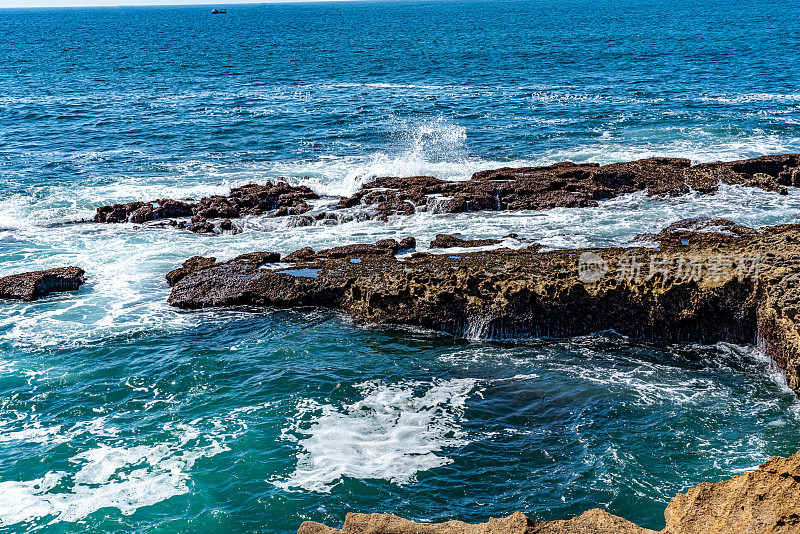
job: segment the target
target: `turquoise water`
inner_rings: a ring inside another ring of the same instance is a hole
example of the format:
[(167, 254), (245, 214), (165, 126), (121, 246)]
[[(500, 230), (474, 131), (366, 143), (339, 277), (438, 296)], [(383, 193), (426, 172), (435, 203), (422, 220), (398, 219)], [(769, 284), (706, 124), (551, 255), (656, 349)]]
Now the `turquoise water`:
[(650, 347), (608, 333), (571, 340), (512, 343), (455, 340), (429, 333), (356, 328), (336, 313), (308, 311), (219, 310), (189, 313), (168, 308), (165, 272), (198, 253), (224, 259), (253, 250), (289, 251), (414, 235), (422, 248), (439, 232), (462, 232), (468, 237), (497, 237), (513, 232), (552, 247), (619, 244), (684, 217), (714, 215), (753, 226), (795, 221), (800, 214), (800, 191), (781, 196), (730, 186), (713, 195), (654, 200), (635, 193), (586, 210), (452, 215), (419, 214), (394, 220), (292, 228), (282, 219), (246, 218), (236, 235), (201, 236), (175, 230), (81, 223), (99, 204), (223, 193), (234, 186), (281, 176), (327, 195), (350, 193), (371, 176), (428, 174), (461, 180), (479, 169), (565, 160), (610, 162), (654, 155), (680, 155), (704, 162), (800, 149), (800, 91), (796, 86), (800, 8), (790, 2), (418, 2), (232, 6), (225, 16), (211, 17), (206, 7), (43, 10), (0, 10), (0, 41), (6, 54), (0, 82), (0, 275), (68, 263), (86, 268), (89, 282), (79, 291), (29, 303), (0, 302), (0, 532), (293, 532), (306, 518), (339, 526), (347, 511), (391, 512), (419, 520), (482, 520), (520, 510), (537, 519), (558, 519), (598, 506), (655, 529), (663, 525), (663, 507), (676, 492), (750, 469), (767, 458), (800, 450), (800, 404), (765, 358), (752, 348), (726, 345)]

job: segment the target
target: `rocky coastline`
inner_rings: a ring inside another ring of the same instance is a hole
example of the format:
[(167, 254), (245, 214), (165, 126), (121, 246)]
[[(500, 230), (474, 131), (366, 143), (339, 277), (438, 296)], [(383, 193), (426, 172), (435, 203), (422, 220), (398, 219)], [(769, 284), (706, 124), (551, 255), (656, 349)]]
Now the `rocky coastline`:
[(784, 225), (753, 230), (724, 220), (696, 219), (674, 223), (655, 236), (639, 236), (656, 241), (660, 246), (542, 251), (536, 243), (522, 250), (501, 249), (453, 254), (416, 253), (397, 258), (401, 243), (389, 239), (374, 245), (358, 244), (320, 251), (299, 250), (281, 259), (275, 253), (254, 253), (223, 262), (200, 258), (191, 259), (168, 277), (173, 284), (169, 302), (172, 306), (189, 309), (244, 305), (286, 308), (313, 306), (343, 311), (357, 324), (420, 327), (460, 337), (485, 338), (567, 337), (611, 330), (645, 342), (758, 343), (786, 374), (788, 385), (800, 394), (800, 336), (798, 332), (800, 297), (796, 282), (800, 265), (800, 225)]
[(704, 482), (673, 498), (665, 510), (666, 527), (660, 531), (647, 529), (600, 509), (591, 509), (572, 519), (551, 521), (533, 521), (520, 512), (477, 525), (454, 521), (439, 524), (417, 523), (387, 514), (347, 514), (343, 527), (339, 529), (308, 521), (299, 526), (298, 534), (657, 534), (698, 534), (703, 533), (726, 534), (788, 534), (800, 531), (800, 452), (789, 458), (774, 457), (755, 470), (717, 483)]
[(231, 220), (250, 215), (288, 217), (290, 226), (306, 226), (372, 219), (386, 220), (390, 217), (410, 215), (416, 212), (453, 213), (476, 211), (511, 211), (590, 207), (602, 200), (641, 191), (651, 196), (678, 196), (693, 191), (703, 194), (715, 193), (722, 184), (749, 186), (780, 194), (787, 194), (786, 186), (800, 186), (800, 154), (769, 155), (738, 161), (692, 165), (688, 158), (653, 158), (609, 164), (561, 162), (548, 166), (498, 169), (475, 172), (468, 181), (449, 181), (430, 176), (394, 177), (378, 177), (365, 184), (353, 195), (332, 200), (332, 205), (314, 212), (309, 202), (322, 197), (306, 186), (289, 184), (284, 181), (268, 181), (265, 185), (250, 184), (232, 189), (229, 195), (204, 197), (198, 201), (167, 199), (100, 206), (93, 219), (97, 223), (156, 223), (202, 234), (212, 234), (237, 230)]
[(800, 155), (789, 154), (762, 157), (731, 162), (721, 162), (692, 165), (688, 158), (654, 158), (603, 165), (592, 163), (577, 164), (565, 162), (543, 167), (505, 168), (477, 172), (467, 181), (447, 181), (428, 176), (377, 178), (366, 184), (354, 195), (341, 199), (337, 208), (370, 207), (377, 217), (384, 220), (393, 215), (409, 215), (417, 211), (428, 211), (438, 213), (454, 213), (485, 210), (496, 211), (542, 210), (560, 207), (574, 208), (597, 206), (598, 201), (643, 190), (650, 196), (662, 195), (675, 196), (695, 191), (705, 194), (715, 193), (721, 184), (743, 185), (786, 194), (786, 186), (800, 185)]
[[(438, 234), (430, 244), (431, 250), (460, 249), (437, 254), (416, 251), (416, 238), (350, 244), (317, 251), (306, 247), (284, 256), (270, 251), (256, 251), (222, 262), (213, 257), (192, 257), (165, 276), (171, 288), (168, 304), (185, 310), (229, 306), (288, 308), (320, 307), (342, 312), (358, 325), (421, 328), (465, 338), (515, 339), (533, 337), (563, 338), (607, 330), (650, 343), (683, 342), (757, 344), (785, 374), (788, 386), (800, 396), (800, 225), (792, 224), (752, 229), (721, 218), (679, 220), (655, 234), (640, 234), (627, 247), (550, 250), (518, 239), (519, 249), (500, 248), (504, 239), (469, 239), (459, 235)], [(742, 185), (786, 195), (786, 186), (800, 186), (800, 155), (789, 154), (730, 162), (693, 165), (686, 159), (656, 158), (608, 165), (563, 163), (542, 167), (481, 171), (461, 183), (423, 176), (376, 178), (326, 211), (314, 213), (308, 201), (320, 199), (312, 190), (279, 182), (234, 189), (228, 197), (209, 197), (193, 203), (168, 199), (98, 208), (96, 222), (138, 222), (169, 220), (168, 225), (208, 234), (231, 229), (230, 219), (250, 215), (291, 218), (291, 226), (360, 218), (385, 220), (422, 211), (442, 213), (489, 210), (537, 210), (596, 206), (599, 201), (632, 192), (669, 196), (714, 193), (723, 184)], [(666, 533), (800, 532), (800, 453), (788, 459), (774, 458), (756, 470), (722, 482), (705, 483), (676, 496), (665, 510)], [(602, 510), (590, 510), (573, 519), (547, 522), (532, 521), (520, 512), (476, 526), (455, 521), (436, 525), (416, 523), (385, 514), (348, 514), (342, 530), (306, 521), (298, 534), (513, 533), (655, 533)], [(495, 248), (476, 252), (460, 250), (477, 247)], [(171, 219), (191, 216), (190, 222)]]

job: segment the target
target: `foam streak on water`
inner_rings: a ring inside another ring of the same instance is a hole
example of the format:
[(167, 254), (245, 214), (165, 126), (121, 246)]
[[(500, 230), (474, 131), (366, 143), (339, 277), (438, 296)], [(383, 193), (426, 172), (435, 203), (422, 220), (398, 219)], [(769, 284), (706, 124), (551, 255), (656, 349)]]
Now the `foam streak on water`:
[(451, 463), (452, 459), (443, 454), (446, 449), (466, 445), (466, 436), (459, 424), (463, 414), (466, 400), (476, 387), (475, 380), (461, 379), (433, 383), (418, 393), (421, 384), (410, 383), (391, 385), (376, 383), (366, 383), (359, 386), (364, 395), (363, 399), (340, 408), (308, 402), (300, 406), (298, 415), (292, 425), (286, 429), (286, 436), (307, 436), (298, 439), (299, 453), (295, 470), (287, 479), (277, 484), (285, 489), (300, 488), (317, 492), (327, 492), (344, 477), (363, 479), (384, 479), (397, 484), (407, 484), (413, 482), (417, 473)]
[[(172, 440), (155, 444), (126, 446), (115, 440), (111, 444), (100, 443), (95, 447), (76, 454), (68, 459), (67, 469), (50, 471), (38, 478), (20, 481), (0, 479), (0, 526), (9, 526), (44, 519), (50, 522), (77, 522), (104, 508), (116, 509), (125, 515), (133, 514), (136, 510), (188, 492), (189, 472), (198, 459), (213, 457), (227, 449), (221, 439), (223, 435), (203, 435), (199, 430), (188, 425), (179, 425)], [(69, 442), (77, 437), (74, 431), (71, 436), (60, 436), (60, 428), (47, 429), (48, 443)], [(42, 433), (17, 432), (3, 435), (4, 439), (30, 442), (31, 437), (42, 438)]]

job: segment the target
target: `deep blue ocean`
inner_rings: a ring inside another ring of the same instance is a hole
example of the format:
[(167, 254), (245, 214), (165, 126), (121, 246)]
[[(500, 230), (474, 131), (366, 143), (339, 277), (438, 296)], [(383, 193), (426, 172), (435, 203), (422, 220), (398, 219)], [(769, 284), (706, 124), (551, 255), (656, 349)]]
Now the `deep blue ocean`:
[(715, 161), (800, 150), (800, 4), (793, 1), (580, 0), (442, 1), (229, 5), (227, 15), (211, 16), (211, 6), (0, 10), (0, 275), (68, 264), (85, 268), (89, 280), (79, 292), (54, 295), (33, 303), (0, 302), (0, 532), (291, 533), (306, 519), (340, 526), (347, 511), (395, 513), (412, 519), (481, 521), (518, 510), (535, 519), (561, 519), (598, 506), (648, 527), (663, 528), (663, 507), (677, 492), (748, 470), (770, 457), (800, 450), (800, 403), (765, 357), (752, 347), (727, 345), (651, 347), (608, 333), (569, 340), (506, 342), (354, 327), (339, 314), (321, 311), (219, 310), (188, 313), (167, 307), (165, 273), (197, 253), (225, 259), (254, 250), (288, 251), (414, 235), (422, 249), (439, 232), (498, 238), (512, 231), (552, 248), (617, 244), (689, 216), (726, 217), (753, 227), (795, 221), (800, 215), (800, 190), (781, 196), (731, 185), (712, 196), (689, 195), (668, 199), (627, 195), (588, 209), (509, 213), (420, 214), (391, 220), (291, 228), (284, 219), (253, 217), (238, 221), (242, 233), (207, 236), (171, 229), (85, 223), (99, 206), (113, 202), (198, 197), (277, 177), (308, 185), (332, 202), (375, 176), (424, 174), (463, 180), (479, 169), (568, 161), (614, 162), (657, 155)]

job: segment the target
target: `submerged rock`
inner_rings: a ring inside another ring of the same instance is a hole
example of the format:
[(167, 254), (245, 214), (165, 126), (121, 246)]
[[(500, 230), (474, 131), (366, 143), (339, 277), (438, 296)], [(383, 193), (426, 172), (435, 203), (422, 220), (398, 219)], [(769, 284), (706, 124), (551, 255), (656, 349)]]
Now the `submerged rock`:
[(84, 271), (77, 267), (71, 266), (39, 271), (16, 274), (0, 278), (0, 298), (15, 299), (30, 301), (53, 292), (78, 290), (84, 282)]
[(740, 161), (709, 163), (692, 166), (690, 160), (677, 158), (652, 158), (603, 166), (593, 163), (579, 164), (565, 162), (543, 167), (507, 168), (477, 172), (467, 181), (446, 181), (426, 176), (377, 178), (366, 184), (353, 196), (340, 199), (339, 209), (361, 206), (372, 208), (378, 218), (385, 219), (393, 215), (409, 215), (419, 210), (440, 213), (453, 213), (484, 210), (540, 210), (561, 207), (595, 207), (600, 200), (643, 190), (649, 195), (681, 195), (693, 190), (703, 193), (714, 193), (721, 183), (749, 186), (786, 194), (785, 186), (800, 186), (800, 154), (767, 156)]
[[(786, 534), (800, 532), (800, 452), (789, 458), (774, 457), (755, 470), (717, 483), (702, 483), (683, 494), (676, 494), (665, 510), (666, 527), (658, 534), (693, 534), (704, 533), (727, 534)], [(503, 519), (491, 519), (486, 523), (474, 525), (456, 521), (436, 524), (412, 522), (392, 515), (347, 513), (342, 530), (308, 521), (299, 526), (298, 534), (624, 534), (657, 534), (652, 530), (643, 528), (600, 509), (592, 509), (573, 519), (550, 521), (532, 521), (519, 511)]]
[[(648, 342), (759, 343), (786, 373), (788, 385), (800, 393), (800, 291), (795, 280), (800, 269), (800, 225), (785, 225), (754, 230), (718, 221), (699, 225), (696, 220), (679, 223), (656, 235), (661, 248), (599, 248), (539, 252), (535, 245), (523, 250), (500, 250), (445, 255), (415, 254), (400, 261), (393, 255), (399, 245), (395, 240), (381, 246), (358, 244), (315, 252), (309, 248), (290, 254), (282, 261), (295, 264), (288, 271), (261, 269), (234, 261), (193, 271), (176, 283), (168, 300), (171, 305), (187, 309), (244, 304), (283, 307), (318, 306), (340, 310), (350, 315), (356, 324), (417, 326), (462, 337), (503, 338), (566, 337), (608, 330)], [(292, 276), (299, 269), (314, 273), (314, 277)]]

